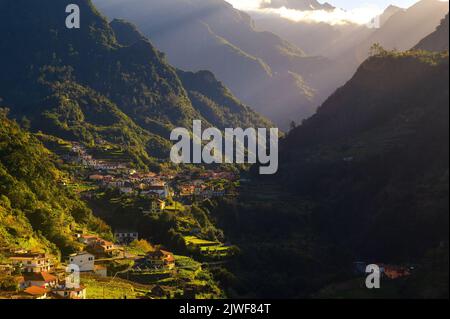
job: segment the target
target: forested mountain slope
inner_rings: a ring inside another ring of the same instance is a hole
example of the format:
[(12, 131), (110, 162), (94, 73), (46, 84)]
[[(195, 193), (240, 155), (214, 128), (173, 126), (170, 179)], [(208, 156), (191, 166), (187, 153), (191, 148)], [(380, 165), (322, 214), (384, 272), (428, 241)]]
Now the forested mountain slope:
[(24, 131), (14, 122), (6, 118), (6, 109), (0, 109), (0, 248), (40, 250), (57, 254), (62, 253), (67, 254), (75, 251), (80, 248), (73, 235), (78, 231), (89, 230), (104, 235), (110, 236), (109, 229), (105, 224), (93, 216), (92, 213), (80, 199), (63, 185), (66, 175), (54, 166), (54, 155), (49, 151), (31, 134)]
[[(125, 23), (117, 22), (111, 26), (98, 12), (89, 0), (67, 1), (56, 1), (47, 0), (32, 2), (19, 0), (14, 2), (0, 2), (0, 49), (3, 53), (0, 65), (3, 71), (0, 75), (0, 96), (11, 109), (11, 115), (19, 119), (25, 117), (31, 121), (32, 130), (40, 130), (63, 138), (93, 144), (98, 137), (123, 149), (138, 166), (144, 167), (153, 162), (153, 157), (164, 157), (168, 155), (170, 130), (175, 127), (191, 127), (193, 119), (203, 119), (207, 124), (213, 124), (204, 119), (200, 111), (205, 109), (205, 100), (198, 107), (193, 104), (178, 75), (177, 70), (168, 64), (163, 55), (145, 38), (141, 36), (133, 41), (124, 42), (126, 30), (135, 36), (137, 31)], [(233, 125), (237, 123), (241, 125), (266, 126), (269, 122), (237, 101), (240, 111), (228, 113), (233, 122), (228, 123), (226, 118), (222, 118), (223, 124)], [(65, 9), (69, 3), (79, 4), (82, 15), (81, 29), (67, 29), (65, 25), (66, 16)], [(223, 105), (216, 105), (219, 110)]]
[(422, 255), (429, 249), (448, 239), (448, 186), (449, 100), (448, 53), (441, 54), (421, 52), (392, 53), (383, 51), (364, 62), (353, 78), (326, 101), (315, 115), (298, 128), (290, 133), (281, 149), (280, 180), (293, 188), (298, 195), (313, 198), (322, 205), (323, 224), (330, 227), (329, 232), (351, 248), (359, 255), (368, 258), (378, 258), (410, 260)]

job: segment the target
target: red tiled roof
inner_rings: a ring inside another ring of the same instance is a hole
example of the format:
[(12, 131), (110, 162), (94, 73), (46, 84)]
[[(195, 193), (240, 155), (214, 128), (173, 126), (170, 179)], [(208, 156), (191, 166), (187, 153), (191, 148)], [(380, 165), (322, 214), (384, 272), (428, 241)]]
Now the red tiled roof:
[(101, 246), (112, 246), (115, 245), (111, 242), (103, 240), (101, 240), (97, 243)]
[(172, 256), (174, 255), (170, 255), (166, 257), (165, 256), (165, 260), (168, 262), (174, 262), (175, 260), (176, 259)]
[(163, 250), (160, 250), (160, 251), (163, 255), (163, 259), (168, 262), (174, 262), (175, 260), (174, 255), (173, 257), (173, 253)]
[(43, 272), (39, 273), (28, 273), (24, 275), (25, 280), (28, 281), (42, 281), (46, 283), (54, 281), (58, 280), (57, 279), (57, 277), (46, 272)]
[(97, 239), (98, 237), (94, 235), (82, 235), (81, 237), (85, 239)]
[(164, 256), (171, 255), (172, 255), (172, 252), (167, 251), (163, 250), (160, 250), (160, 251)]
[(47, 293), (48, 291), (47, 289), (40, 287), (34, 286), (32, 286), (24, 290), (25, 293), (32, 295), (43, 295)]

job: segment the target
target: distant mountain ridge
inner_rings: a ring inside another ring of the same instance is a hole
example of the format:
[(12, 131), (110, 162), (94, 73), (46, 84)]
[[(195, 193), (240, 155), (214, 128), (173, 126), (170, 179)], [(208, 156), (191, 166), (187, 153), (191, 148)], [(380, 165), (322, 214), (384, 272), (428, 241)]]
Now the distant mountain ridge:
[[(248, 125), (266, 127), (269, 122), (235, 99), (236, 108), (224, 112), (220, 122), (210, 123), (202, 114), (204, 103), (197, 107), (191, 101), (175, 68), (168, 64), (163, 55), (131, 25), (119, 20), (110, 25), (98, 12), (89, 0), (59, 1), (44, 0), (37, 3), (20, 0), (13, 3), (0, 2), (0, 48), (3, 52), (0, 67), (5, 71), (0, 74), (0, 95), (11, 109), (11, 114), (18, 118), (25, 117), (31, 120), (32, 128), (67, 139), (80, 141), (91, 144), (99, 137), (125, 150), (134, 162), (143, 167), (153, 162), (154, 157), (167, 157), (170, 146), (169, 138), (171, 129), (178, 126), (191, 127), (193, 119), (201, 119), (211, 125)], [(68, 3), (78, 4), (83, 14), (82, 29), (66, 30), (64, 23), (66, 17), (65, 8)], [(212, 76), (207, 80), (221, 86)], [(33, 7), (29, 10), (20, 9), (26, 4)], [(224, 94), (232, 95), (223, 89)], [(222, 108), (222, 104), (215, 107)]]
[(134, 23), (163, 51), (167, 53), (169, 61), (181, 69), (192, 71), (210, 70), (241, 100), (286, 129), (292, 119), (297, 121), (313, 114), (317, 101), (324, 97), (320, 85), (328, 78), (321, 73), (329, 67), (330, 61), (321, 57), (307, 56), (302, 50), (270, 32), (259, 32), (254, 29), (252, 20), (248, 14), (235, 9), (224, 0), (156, 0), (152, 1), (140, 0), (133, 0), (125, 2), (116, 0), (95, 0), (96, 4), (111, 18), (123, 18)]
[(344, 84), (354, 73), (359, 65), (368, 58), (371, 46), (376, 43), (389, 50), (395, 49), (400, 51), (409, 50), (425, 37), (434, 31), (448, 12), (448, 2), (436, 0), (420, 0), (406, 10), (392, 5), (387, 7), (380, 16), (372, 21), (373, 27), (355, 24), (333, 25), (327, 23), (297, 22), (272, 14), (261, 13), (257, 11), (249, 12), (254, 18), (256, 29), (271, 31), (276, 33), (302, 48), (310, 55), (323, 55), (334, 62), (329, 66), (326, 73), (328, 78), (333, 79), (329, 83), (329, 93)]
[(426, 36), (433, 32), (448, 12), (448, 2), (437, 0), (421, 0), (416, 3), (407, 9), (398, 11), (391, 15), (380, 28), (375, 30), (370, 36), (358, 45), (355, 51), (355, 57), (358, 64), (364, 61), (368, 56), (369, 49), (374, 43), (378, 43), (387, 49), (391, 50), (395, 49), (401, 51), (410, 49)]
[(272, 0), (268, 2), (261, 2), (261, 8), (279, 8), (284, 7), (290, 9), (305, 11), (312, 10), (332, 10), (336, 8), (327, 2), (322, 4), (316, 0)]

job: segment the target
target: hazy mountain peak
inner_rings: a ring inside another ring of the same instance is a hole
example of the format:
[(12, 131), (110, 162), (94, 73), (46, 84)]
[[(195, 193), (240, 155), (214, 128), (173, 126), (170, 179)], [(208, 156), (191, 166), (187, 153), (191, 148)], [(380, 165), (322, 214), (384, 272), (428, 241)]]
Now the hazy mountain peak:
[(316, 0), (272, 0), (269, 2), (263, 2), (261, 5), (262, 8), (278, 8), (285, 7), (289, 9), (299, 10), (303, 11), (312, 10), (332, 10), (336, 8), (326, 2), (322, 4)]
[(406, 10), (402, 8), (394, 5), (390, 5), (383, 11), (383, 15), (392, 15), (402, 10)]
[(404, 9), (394, 5), (389, 5), (383, 12), (380, 16), (380, 25), (383, 26), (391, 17), (397, 13), (406, 10)]
[[(399, 50), (409, 50), (414, 46), (422, 39), (434, 31), (448, 11), (448, 2), (437, 0), (422, 0), (405, 10), (400, 10), (395, 13), (381, 25), (381, 28), (377, 29), (365, 40), (356, 48), (356, 58), (358, 63), (366, 59), (370, 47), (375, 43), (379, 43), (385, 48), (390, 50), (394, 49)], [(395, 9), (390, 9), (391, 13)]]

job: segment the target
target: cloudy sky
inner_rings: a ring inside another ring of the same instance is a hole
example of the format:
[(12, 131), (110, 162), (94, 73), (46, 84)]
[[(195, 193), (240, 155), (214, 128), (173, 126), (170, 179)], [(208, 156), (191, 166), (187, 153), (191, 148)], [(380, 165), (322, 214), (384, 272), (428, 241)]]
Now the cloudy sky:
[[(324, 22), (332, 24), (340, 24), (350, 22), (360, 24), (364, 24), (370, 21), (375, 17), (383, 12), (386, 7), (391, 4), (406, 8), (417, 2), (419, 0), (329, 0), (327, 1), (338, 9), (331, 12), (325, 11), (304, 11), (292, 10), (284, 8), (278, 9), (258, 9), (261, 2), (271, 0), (226, 0), (239, 9), (251, 11), (257, 11), (261, 13), (281, 15), (279, 16), (296, 21), (317, 22)], [(327, 2), (323, 0), (318, 1), (322, 3)]]

